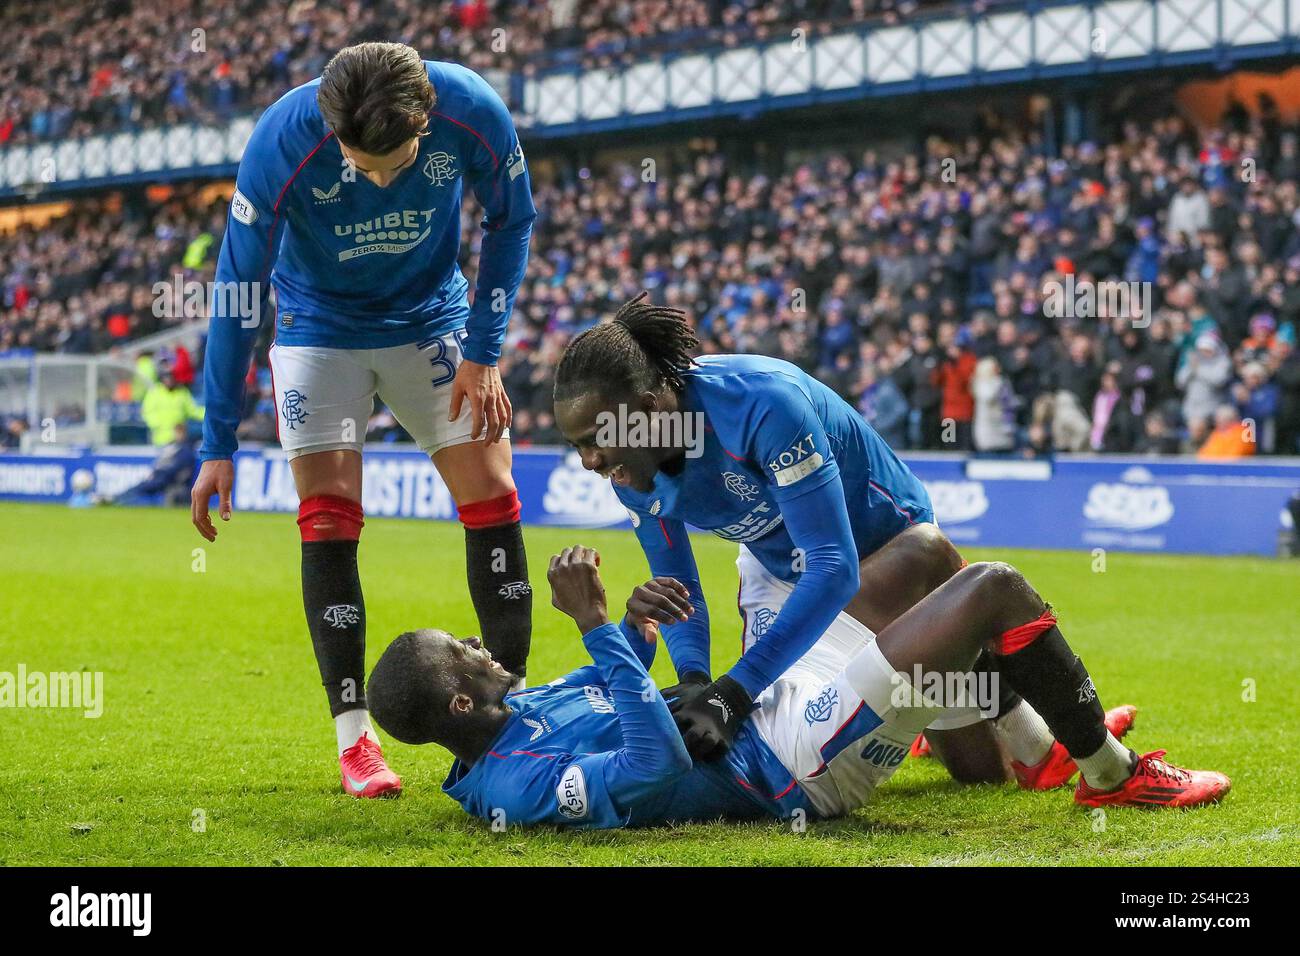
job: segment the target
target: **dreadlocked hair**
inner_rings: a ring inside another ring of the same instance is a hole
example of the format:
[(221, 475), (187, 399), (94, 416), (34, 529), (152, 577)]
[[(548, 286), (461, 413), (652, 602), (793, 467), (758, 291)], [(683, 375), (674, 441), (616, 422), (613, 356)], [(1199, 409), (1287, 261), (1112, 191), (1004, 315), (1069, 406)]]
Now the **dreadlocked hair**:
[(620, 308), (609, 323), (602, 323), (578, 335), (566, 348), (555, 372), (555, 401), (566, 400), (596, 389), (607, 395), (644, 392), (665, 385), (678, 392), (684, 387), (683, 372), (695, 364), (692, 352), (700, 345), (682, 310), (654, 305), (647, 301), (648, 293), (644, 291)]

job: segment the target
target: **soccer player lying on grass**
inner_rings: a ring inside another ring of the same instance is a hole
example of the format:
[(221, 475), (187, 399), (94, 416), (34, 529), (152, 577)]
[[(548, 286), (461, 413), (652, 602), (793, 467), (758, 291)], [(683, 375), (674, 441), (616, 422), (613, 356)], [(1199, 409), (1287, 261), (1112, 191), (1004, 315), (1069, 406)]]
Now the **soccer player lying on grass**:
[(604, 828), (699, 820), (788, 817), (799, 811), (817, 819), (843, 815), (862, 805), (897, 768), (915, 736), (944, 708), (913, 689), (907, 674), (966, 673), (985, 647), (995, 656), (1002, 675), (1034, 706), (1082, 769), (1074, 801), (1087, 806), (1186, 807), (1216, 802), (1231, 784), (1217, 771), (1185, 771), (1163, 761), (1163, 750), (1138, 757), (1109, 734), (1089, 674), (1067, 645), (1050, 610), (1016, 570), (998, 562), (966, 567), (883, 630), (854, 649), (823, 639), (761, 695), (754, 716), (738, 731), (734, 745), (714, 762), (692, 762), (667, 705), (646, 671), (656, 644), (636, 634), (626, 620), (690, 613), (687, 588), (672, 579), (655, 578), (635, 591), (621, 625), (610, 623), (595, 550), (574, 546), (552, 558), (548, 572), (554, 606), (575, 620), (594, 663), (541, 687), (511, 693), (513, 677), (487, 654), (477, 637), (460, 641), (440, 630), (403, 633), (386, 649), (370, 678), (371, 713), (386, 732), (406, 743), (438, 742), (456, 757), (443, 789), (473, 815), (494, 822)]

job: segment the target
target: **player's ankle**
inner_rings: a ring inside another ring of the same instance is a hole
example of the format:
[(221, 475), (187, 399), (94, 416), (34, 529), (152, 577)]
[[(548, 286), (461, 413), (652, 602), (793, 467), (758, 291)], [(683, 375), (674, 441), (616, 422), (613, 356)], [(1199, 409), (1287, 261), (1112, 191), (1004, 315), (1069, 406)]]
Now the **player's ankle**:
[(1096, 752), (1086, 757), (1075, 759), (1085, 783), (1095, 791), (1112, 791), (1122, 786), (1133, 776), (1137, 768), (1137, 756), (1107, 731), (1105, 740)]
[(370, 720), (369, 713), (366, 708), (355, 708), (336, 715), (335, 719), (336, 729), (336, 739), (339, 757), (345, 751), (356, 744), (364, 735), (379, 743), (378, 737)]

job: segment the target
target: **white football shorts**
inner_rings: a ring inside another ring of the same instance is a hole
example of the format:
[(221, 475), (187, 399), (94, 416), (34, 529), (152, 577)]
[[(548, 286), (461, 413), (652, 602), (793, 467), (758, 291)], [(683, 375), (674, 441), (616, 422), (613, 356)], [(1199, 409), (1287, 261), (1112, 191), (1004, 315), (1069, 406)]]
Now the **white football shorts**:
[[(894, 707), (894, 700), (910, 700), (907, 682), (897, 675), (875, 645), (875, 633), (845, 613), (840, 613), (809, 651), (759, 697), (751, 720), (760, 736), (797, 781), (820, 815), (839, 816), (865, 804), (902, 762), (921, 728), (943, 730), (970, 725), (982, 719), (978, 706), (935, 709), (919, 716), (914, 706)], [(743, 651), (763, 636), (792, 592), (794, 586), (775, 577), (742, 544), (737, 562), (740, 575), (739, 609), (744, 623)], [(855, 688), (871, 688), (868, 701)]]
[(338, 349), (308, 346), (271, 345), (270, 358), (277, 408), (279, 439), (289, 458), (320, 451), (346, 449), (361, 451), (376, 394), (426, 454), (471, 441), (472, 409), (467, 399), (456, 421), (447, 422), (453, 379), (462, 360), (463, 330), (405, 345), (376, 349)]

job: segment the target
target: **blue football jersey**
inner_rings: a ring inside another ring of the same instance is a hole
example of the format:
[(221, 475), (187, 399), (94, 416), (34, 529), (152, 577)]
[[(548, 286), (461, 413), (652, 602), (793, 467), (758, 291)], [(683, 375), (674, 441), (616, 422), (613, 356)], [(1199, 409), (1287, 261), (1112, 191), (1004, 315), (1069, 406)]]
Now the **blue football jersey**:
[[(257, 329), (269, 310), (269, 288), (276, 289), (275, 337), (279, 345), (358, 349), (404, 345), (466, 328), (464, 355), (480, 364), (496, 363), (519, 285), (524, 275), (535, 211), (526, 163), (508, 111), (494, 90), (479, 75), (454, 63), (425, 63), (437, 98), (415, 160), (383, 189), (348, 166), (317, 105), (318, 79), (290, 91), (261, 115), (241, 160), (217, 267), (205, 369), (206, 407), (203, 459), (229, 457), (235, 449), (244, 378)], [(468, 302), (468, 283), (458, 267), (462, 191), (468, 182), (484, 209), (484, 232), (473, 307)]]
[[(548, 684), (507, 695), (506, 702), (513, 713), (487, 752), (470, 767), (455, 760), (442, 789), (472, 815), (506, 825), (548, 824), (582, 828), (607, 828), (654, 825), (676, 821), (789, 817), (798, 808), (810, 816), (815, 813), (790, 774), (750, 725), (743, 728), (723, 761), (691, 765), (666, 706), (657, 692), (645, 693), (649, 678), (616, 626), (608, 625), (585, 638), (596, 665), (584, 667)], [(674, 747), (680, 749), (683, 762), (675, 768), (670, 760), (644, 774), (627, 761), (629, 744), (638, 741), (654, 761)], [(652, 733), (634, 734), (632, 718), (650, 718)]]
[(615, 492), (627, 507), (653, 574), (675, 577), (690, 588), (696, 612), (690, 621), (664, 627), (664, 636), (679, 673), (710, 670), (708, 610), (685, 529), (691, 525), (745, 545), (771, 574), (796, 586), (792, 597), (764, 636), (729, 673), (755, 697), (806, 651), (857, 591), (857, 564), (911, 524), (934, 520), (926, 488), (861, 416), (833, 391), (788, 362), (755, 355), (706, 356), (684, 373), (683, 410), (703, 415), (703, 442), (697, 457), (687, 457), (679, 473), (658, 472), (648, 493), (616, 485)]
[(660, 519), (677, 521), (746, 545), (770, 573), (785, 581), (797, 581), (795, 546), (782, 519), (781, 503), (839, 478), (859, 560), (873, 552), (910, 523), (932, 520), (931, 503), (922, 483), (853, 408), (826, 386), (787, 361), (755, 355), (720, 355), (700, 357), (698, 367), (685, 371), (684, 409), (703, 413), (705, 425), (702, 455), (687, 459), (680, 474), (657, 473), (649, 493), (615, 485), (617, 496), (629, 508), (638, 531), (648, 523), (651, 536), (661, 533), (656, 526)]

